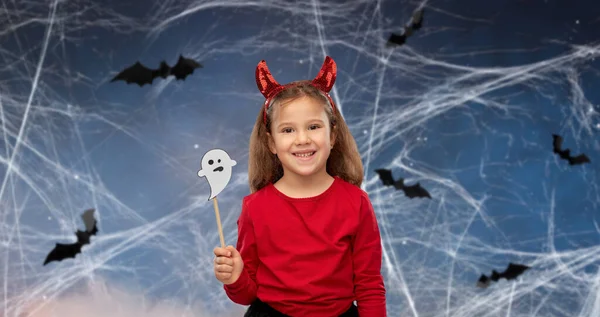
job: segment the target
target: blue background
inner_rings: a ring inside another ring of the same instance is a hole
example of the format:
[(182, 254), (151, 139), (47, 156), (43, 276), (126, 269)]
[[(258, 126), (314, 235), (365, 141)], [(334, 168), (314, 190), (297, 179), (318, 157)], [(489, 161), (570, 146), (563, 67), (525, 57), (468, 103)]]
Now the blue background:
[[(203, 154), (214, 147), (224, 148), (237, 162), (232, 180), (218, 199), (226, 244), (236, 244), (241, 198), (249, 193), (246, 174), (249, 135), (263, 100), (255, 85), (254, 72), (257, 63), (264, 58), (279, 83), (314, 78), (327, 54), (336, 60), (339, 72), (333, 94), (359, 145), (365, 166), (365, 187), (375, 205), (384, 245), (384, 272), (389, 316), (449, 317), (502, 316), (599, 316), (599, 234), (598, 230), (600, 97), (598, 88), (600, 6), (593, 1), (536, 0), (462, 1), (257, 1), (24, 1), (3, 0), (0, 9), (0, 237), (0, 316), (241, 316), (244, 308), (229, 301), (212, 271), (212, 249), (220, 243), (208, 184), (196, 175)], [(151, 87), (108, 82), (120, 70), (138, 60), (153, 68), (163, 59), (174, 65), (180, 53), (198, 60), (205, 66), (183, 81), (157, 79)], [(96, 208), (100, 232), (78, 258), (41, 266), (53, 243), (74, 241), (73, 231), (83, 226), (79, 216), (86, 208)], [(419, 181), (434, 199), (411, 199), (382, 185), (373, 170), (387, 167), (409, 184)], [(503, 270), (510, 261), (532, 266), (518, 281), (501, 281), (484, 290), (474, 286), (480, 274)], [(424, 26), (400, 48), (386, 48), (385, 41), (391, 32), (400, 32), (418, 7), (425, 7)], [(564, 145), (575, 153), (586, 152), (593, 163), (571, 167), (551, 153), (552, 133), (564, 135)]]

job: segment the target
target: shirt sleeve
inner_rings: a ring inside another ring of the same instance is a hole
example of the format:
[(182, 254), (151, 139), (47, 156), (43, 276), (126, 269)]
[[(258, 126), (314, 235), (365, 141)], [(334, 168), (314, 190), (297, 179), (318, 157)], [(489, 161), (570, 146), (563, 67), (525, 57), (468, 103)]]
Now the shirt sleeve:
[(385, 290), (383, 278), (381, 274), (382, 258), (382, 251), (381, 238), (374, 210), (370, 201), (366, 193), (362, 193), (359, 220), (359, 226), (353, 240), (352, 252), (353, 256), (354, 278), (354, 288), (359, 314), (360, 316), (379, 317), (387, 317)]
[(237, 222), (238, 228), (238, 237), (236, 249), (239, 251), (244, 263), (244, 268), (240, 276), (236, 282), (224, 286), (227, 296), (234, 302), (241, 305), (250, 305), (257, 297), (256, 269), (258, 262), (253, 225), (249, 216), (245, 198), (242, 204), (242, 210), (239, 218)]

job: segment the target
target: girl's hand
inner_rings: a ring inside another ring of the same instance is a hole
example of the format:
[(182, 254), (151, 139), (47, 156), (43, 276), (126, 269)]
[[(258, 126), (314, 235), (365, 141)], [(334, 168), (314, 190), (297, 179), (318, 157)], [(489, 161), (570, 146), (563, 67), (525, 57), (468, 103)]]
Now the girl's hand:
[(217, 247), (214, 250), (215, 257), (214, 264), (214, 272), (217, 279), (221, 282), (226, 285), (232, 284), (236, 282), (240, 276), (243, 270), (244, 265), (240, 254), (234, 247), (230, 245), (225, 248)]

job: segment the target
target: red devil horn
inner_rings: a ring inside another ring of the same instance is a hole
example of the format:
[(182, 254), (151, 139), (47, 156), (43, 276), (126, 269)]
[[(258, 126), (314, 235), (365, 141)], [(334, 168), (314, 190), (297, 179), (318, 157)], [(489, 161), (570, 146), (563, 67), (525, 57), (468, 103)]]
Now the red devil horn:
[(265, 98), (269, 99), (270, 95), (282, 86), (274, 79), (274, 78), (268, 68), (265, 60), (263, 60), (257, 65), (256, 72), (256, 82), (259, 90)]
[(324, 62), (320, 71), (317, 75), (312, 82), (316, 87), (323, 91), (328, 93), (332, 88), (335, 82), (337, 74), (337, 67), (335, 61), (331, 57), (327, 56)]

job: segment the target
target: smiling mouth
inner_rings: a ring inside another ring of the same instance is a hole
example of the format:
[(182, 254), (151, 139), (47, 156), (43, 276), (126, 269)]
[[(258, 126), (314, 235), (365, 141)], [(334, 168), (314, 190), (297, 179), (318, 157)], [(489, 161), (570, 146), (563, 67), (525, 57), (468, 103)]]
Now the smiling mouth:
[(294, 156), (302, 158), (307, 158), (312, 156), (317, 152), (315, 151), (307, 153), (293, 153)]
[(222, 171), (225, 169), (221, 166), (218, 167), (213, 170), (213, 172)]

